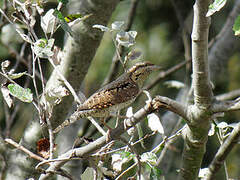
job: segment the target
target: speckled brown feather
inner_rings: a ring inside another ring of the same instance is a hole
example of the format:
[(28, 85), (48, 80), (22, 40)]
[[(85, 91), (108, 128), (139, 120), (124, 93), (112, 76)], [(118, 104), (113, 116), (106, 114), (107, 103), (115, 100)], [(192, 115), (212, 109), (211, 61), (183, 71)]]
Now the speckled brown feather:
[(160, 68), (148, 62), (139, 63), (134, 66), (116, 80), (104, 86), (91, 96), (81, 105), (78, 108), (70, 117), (54, 130), (54, 133), (56, 133), (65, 127), (81, 118), (90, 116), (95, 117), (106, 117), (115, 112), (130, 105), (135, 99), (139, 93), (142, 85), (144, 81), (151, 72), (156, 69)]
[(139, 88), (138, 84), (134, 82), (125, 74), (124, 74), (116, 80), (105, 86), (99, 90), (87, 99), (82, 105), (78, 107), (78, 110), (99, 109), (105, 108), (126, 102), (133, 99), (137, 96), (139, 92)]

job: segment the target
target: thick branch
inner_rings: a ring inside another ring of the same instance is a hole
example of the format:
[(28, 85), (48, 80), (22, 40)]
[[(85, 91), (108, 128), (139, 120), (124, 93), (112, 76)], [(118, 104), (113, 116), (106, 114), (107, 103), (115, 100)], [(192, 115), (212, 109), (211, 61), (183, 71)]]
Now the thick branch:
[(211, 89), (210, 82), (208, 62), (208, 34), (210, 23), (210, 18), (206, 17), (206, 15), (209, 6), (210, 0), (196, 0), (194, 7), (194, 17), (192, 37), (192, 53), (193, 75), (194, 102), (194, 105), (188, 107), (188, 117), (190, 120), (186, 129), (184, 137), (185, 142), (184, 147), (183, 158), (183, 162), (182, 167), (180, 173), (180, 180), (197, 179), (199, 170), (200, 169), (204, 153), (208, 135), (208, 130), (210, 126), (210, 118), (209, 107), (211, 106), (212, 98), (213, 94)]
[[(239, 15), (240, 11), (240, 0), (236, 0), (233, 4), (232, 7), (233, 7), (230, 13), (229, 12), (228, 18), (221, 30), (220, 34), (214, 42), (214, 43), (211, 47), (208, 57), (210, 69), (211, 80), (212, 80), (214, 84), (219, 84), (219, 79), (220, 81), (223, 77), (224, 76), (219, 76), (219, 74), (224, 74), (223, 71), (227, 66), (227, 63), (230, 59), (230, 57), (233, 53), (237, 43), (237, 37), (235, 37), (231, 27), (233, 27), (234, 22), (237, 16)], [(174, 115), (170, 113), (168, 113), (163, 116), (163, 121), (166, 120), (169, 122), (167, 125), (166, 129), (171, 129), (175, 126), (176, 120), (176, 116), (172, 116)], [(170, 162), (173, 155), (171, 154), (165, 160), (165, 161), (161, 163), (164, 164), (163, 167), (168, 167)], [(179, 93), (178, 98), (182, 98), (187, 95), (185, 93), (183, 96)], [(218, 97), (215, 98), (218, 100), (231, 100), (229, 99), (218, 99)], [(167, 152), (171, 153), (171, 151)]]
[(164, 108), (168, 110), (177, 114), (183, 118), (183, 119), (188, 120), (187, 113), (186, 115), (187, 109), (187, 108), (178, 102), (166, 97), (158, 96), (153, 100), (154, 109), (157, 109)]
[(198, 106), (202, 106), (208, 108), (209, 104), (211, 103), (212, 93), (210, 83), (209, 71), (208, 60), (208, 34), (210, 23), (210, 18), (206, 17), (206, 13), (208, 10), (209, 0), (197, 0), (194, 6), (194, 19), (193, 23), (192, 42), (192, 53), (193, 75), (194, 97), (195, 104)]

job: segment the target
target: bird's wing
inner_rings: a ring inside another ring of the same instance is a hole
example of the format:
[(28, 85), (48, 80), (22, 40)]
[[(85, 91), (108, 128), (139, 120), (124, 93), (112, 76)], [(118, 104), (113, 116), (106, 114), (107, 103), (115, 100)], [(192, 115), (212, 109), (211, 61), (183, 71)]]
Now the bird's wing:
[(98, 109), (107, 108), (114, 105), (126, 102), (130, 100), (135, 98), (138, 95), (139, 89), (138, 85), (132, 81), (128, 80), (126, 81), (124, 78), (120, 77), (120, 78), (105, 86), (91, 96), (78, 108), (79, 110), (94, 109)]

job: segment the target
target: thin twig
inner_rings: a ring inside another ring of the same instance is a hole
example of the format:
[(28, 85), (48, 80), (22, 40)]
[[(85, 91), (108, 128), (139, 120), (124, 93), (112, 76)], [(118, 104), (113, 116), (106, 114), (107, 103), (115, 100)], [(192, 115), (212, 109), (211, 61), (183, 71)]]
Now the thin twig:
[(236, 144), (238, 143), (238, 139), (240, 136), (240, 123), (238, 123), (234, 128), (233, 130), (227, 138), (220, 147), (217, 152), (214, 158), (208, 167), (208, 171), (206, 175), (206, 179), (204, 180), (209, 180), (214, 179), (214, 175), (218, 172), (228, 155)]
[(139, 162), (135, 162), (132, 166), (129, 167), (118, 176), (115, 180), (119, 180), (121, 178), (123, 178), (121, 177), (135, 167), (138, 163)]
[(183, 67), (187, 64), (191, 62), (191, 58), (190, 60), (187, 60), (180, 63), (172, 67), (165, 71), (161, 71), (157, 77), (149, 84), (142, 89), (150, 89), (154, 87), (158, 82), (159, 84), (159, 81), (165, 78), (169, 75), (175, 72)]
[[(103, 84), (103, 85), (107, 84), (113, 80), (116, 74), (116, 72), (118, 72), (119, 63), (118, 58), (118, 54), (119, 52), (120, 56), (124, 53), (124, 50), (125, 48), (121, 46), (121, 48), (120, 46), (117, 52), (117, 49), (113, 57), (111, 66), (107, 76), (104, 81)], [(132, 0), (131, 6), (127, 17), (127, 21), (126, 26), (124, 30), (125, 31), (129, 31), (131, 28), (135, 17), (137, 6), (139, 2), (139, 0)]]
[(45, 161), (45, 159), (33, 153), (21, 145), (12, 140), (12, 139), (7, 138), (3, 140), (5, 141), (5, 142), (12, 145), (18, 149), (29, 155), (30, 157), (35, 159), (39, 161)]
[(234, 90), (227, 93), (222, 94), (215, 96), (216, 100), (220, 101), (229, 100), (236, 98), (240, 96), (240, 89), (236, 89), (238, 90)]
[(120, 140), (126, 144), (127, 144), (127, 145), (129, 148), (136, 156), (138, 167), (138, 179), (141, 180), (141, 160), (139, 155), (132, 145), (126, 140), (122, 137), (120, 135)]
[(77, 95), (75, 91), (71, 85), (67, 80), (58, 69), (55, 64), (54, 64), (52, 59), (50, 58), (49, 57), (49, 61), (56, 71), (61, 79), (67, 87), (73, 96), (75, 101), (79, 104), (80, 104), (82, 103)]
[[(146, 134), (146, 135), (130, 145), (134, 146), (137, 145), (137, 144), (146, 139), (156, 134), (158, 132), (156, 131), (151, 134)], [(106, 152), (101, 154), (102, 155), (106, 155), (115, 153), (123, 150), (127, 148), (129, 146), (124, 146), (119, 148)], [(93, 154), (91, 155), (92, 157), (96, 156), (100, 156), (99, 155), (98, 153)]]

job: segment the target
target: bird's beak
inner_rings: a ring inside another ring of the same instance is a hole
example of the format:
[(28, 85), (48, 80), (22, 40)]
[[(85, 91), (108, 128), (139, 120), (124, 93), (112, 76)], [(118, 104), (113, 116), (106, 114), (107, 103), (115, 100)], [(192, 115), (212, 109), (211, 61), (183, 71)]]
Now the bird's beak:
[(151, 65), (151, 70), (161, 70), (162, 68), (162, 67), (157, 65), (153, 65), (152, 67)]

